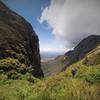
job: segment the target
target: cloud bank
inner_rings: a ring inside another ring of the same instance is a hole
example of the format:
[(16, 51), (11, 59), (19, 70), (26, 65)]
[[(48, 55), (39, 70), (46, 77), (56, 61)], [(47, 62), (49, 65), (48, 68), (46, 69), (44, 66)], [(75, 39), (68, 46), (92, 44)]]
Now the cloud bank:
[(46, 22), (52, 29), (52, 33), (56, 38), (57, 39), (62, 41), (64, 45), (68, 48), (74, 47), (81, 40), (89, 35), (95, 34), (100, 35), (100, 0), (51, 0), (51, 1), (50, 5), (43, 9), (43, 11), (39, 20), (40, 23)]

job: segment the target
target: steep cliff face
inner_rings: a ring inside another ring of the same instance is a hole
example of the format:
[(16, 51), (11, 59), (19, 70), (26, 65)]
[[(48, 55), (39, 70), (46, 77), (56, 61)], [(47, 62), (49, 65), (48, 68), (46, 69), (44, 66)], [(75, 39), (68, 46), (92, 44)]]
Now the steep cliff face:
[(32, 26), (22, 17), (11, 10), (7, 7), (1, 2), (0, 3), (0, 59), (8, 58), (8, 57), (12, 58), (16, 58), (17, 59), (22, 63), (24, 63), (28, 67), (32, 66), (31, 67), (33, 71), (32, 70), (32, 74), (35, 76), (41, 78), (39, 77), (43, 77), (43, 73), (41, 69), (40, 58), (39, 47), (39, 43), (38, 36), (37, 36), (32, 28)]
[(98, 35), (92, 35), (90, 36), (89, 36), (81, 41), (74, 49), (73, 51), (70, 51), (65, 54), (66, 58), (67, 56), (69, 60), (66, 62), (66, 65), (69, 65), (80, 60), (85, 57), (87, 53), (88, 53), (92, 50), (95, 49), (99, 44), (100, 46), (100, 36)]

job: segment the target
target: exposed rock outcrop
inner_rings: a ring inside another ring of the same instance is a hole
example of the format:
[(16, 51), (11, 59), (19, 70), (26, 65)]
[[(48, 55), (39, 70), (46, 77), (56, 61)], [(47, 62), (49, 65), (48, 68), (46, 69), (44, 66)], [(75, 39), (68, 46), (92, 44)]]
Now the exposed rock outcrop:
[(39, 43), (38, 36), (37, 36), (32, 28), (32, 26), (22, 17), (16, 13), (11, 10), (7, 7), (1, 2), (0, 3), (0, 59), (8, 58), (8, 57), (12, 58), (16, 58), (17, 59), (22, 63), (26, 64), (28, 67), (31, 66), (33, 70), (33, 72), (32, 72), (34, 76), (39, 78), (42, 77), (43, 77), (43, 73), (41, 69), (40, 57), (39, 48)]
[(89, 36), (81, 41), (74, 49), (73, 51), (70, 51), (65, 54), (66, 57), (68, 57), (68, 61), (67, 59), (66, 64), (67, 66), (72, 64), (80, 60), (85, 57), (87, 53), (88, 53), (92, 50), (96, 48), (100, 43), (100, 36), (98, 35), (92, 35), (90, 36)]

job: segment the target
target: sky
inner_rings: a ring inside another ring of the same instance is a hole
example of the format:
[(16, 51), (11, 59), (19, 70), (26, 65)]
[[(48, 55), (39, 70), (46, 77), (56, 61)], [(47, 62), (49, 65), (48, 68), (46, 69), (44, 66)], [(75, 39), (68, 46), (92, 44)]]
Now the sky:
[(2, 1), (10, 8), (16, 12), (21, 15), (32, 24), (33, 28), (36, 32), (39, 37), (40, 43), (40, 48), (41, 52), (65, 52), (70, 49), (71, 49), (77, 45), (82, 39), (90, 35), (95, 35), (93, 34), (100, 35), (100, 0), (0, 0)]

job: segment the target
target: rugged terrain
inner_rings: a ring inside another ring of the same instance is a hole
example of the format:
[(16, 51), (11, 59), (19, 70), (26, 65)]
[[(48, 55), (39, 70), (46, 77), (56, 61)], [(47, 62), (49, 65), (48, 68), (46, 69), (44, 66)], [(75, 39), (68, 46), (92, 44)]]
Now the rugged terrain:
[(44, 72), (44, 75), (47, 76), (51, 76), (60, 72), (66, 70), (66, 68), (72, 64), (77, 62), (84, 58), (90, 51), (94, 49), (99, 45), (100, 45), (100, 36), (98, 35), (92, 35), (90, 36), (89, 36), (82, 40), (73, 50), (69, 51), (63, 55), (57, 57), (53, 60), (46, 62), (42, 63), (42, 68)]
[[(11, 62), (12, 64), (17, 60), (18, 63), (20, 63), (20, 65), (23, 65), (18, 67), (22, 67), (20, 68), (19, 69), (23, 72), (21, 73), (25, 73), (25, 72), (28, 68), (31, 69), (33, 76), (38, 77), (43, 77), (43, 73), (41, 69), (40, 57), (39, 46), (39, 42), (38, 37), (35, 32), (32, 28), (32, 27), (24, 18), (12, 11), (1, 2), (0, 3), (0, 62), (8, 63), (9, 61), (9, 65)], [(8, 72), (9, 73), (12, 69), (10, 68), (6, 68), (6, 66), (3, 70), (4, 72)], [(19, 73), (16, 68), (13, 68), (13, 71), (16, 71), (14, 72)], [(16, 65), (18, 66), (18, 64)], [(24, 65), (24, 69), (23, 67)], [(26, 66), (26, 70), (25, 68)]]
[(100, 96), (100, 46), (97, 46), (96, 48), (91, 51), (81, 60), (76, 63), (75, 63), (68, 67), (65, 71), (51, 77), (48, 77), (42, 80), (40, 80), (34, 79), (34, 84), (31, 82), (23, 80), (6, 80), (4, 76), (3, 78), (4, 79), (0, 81), (0, 94), (1, 100), (99, 100)]
[[(0, 100), (99, 100), (100, 98), (100, 36), (94, 35), (88, 37), (84, 39), (75, 47), (73, 51), (69, 51), (64, 55), (58, 57), (54, 60), (43, 64), (46, 64), (44, 69), (47, 76), (52, 74), (52, 76), (42, 78), (41, 80), (37, 79), (43, 77), (43, 73), (41, 69), (40, 59), (39, 48), (39, 41), (37, 36), (33, 30), (30, 24), (23, 18), (9, 9), (4, 4), (0, 2)], [(63, 72), (59, 72), (63, 70), (64, 68)], [(50, 68), (52, 69), (48, 69), (48, 67)], [(47, 70), (46, 68), (47, 65)]]
[(80, 60), (85, 57), (85, 55), (95, 48), (100, 44), (100, 36), (98, 35), (93, 35), (89, 36), (82, 40), (74, 49), (75, 50), (70, 51), (65, 54), (65, 58), (66, 57), (69, 59), (66, 63), (66, 65), (70, 65)]

